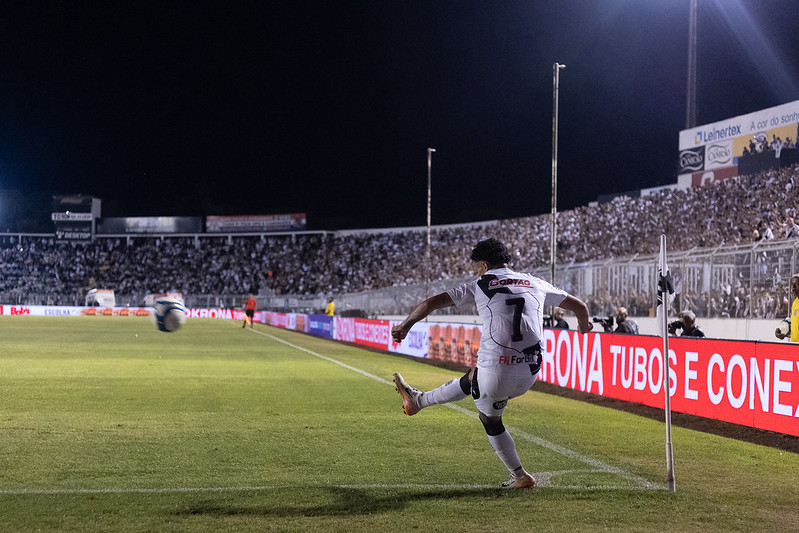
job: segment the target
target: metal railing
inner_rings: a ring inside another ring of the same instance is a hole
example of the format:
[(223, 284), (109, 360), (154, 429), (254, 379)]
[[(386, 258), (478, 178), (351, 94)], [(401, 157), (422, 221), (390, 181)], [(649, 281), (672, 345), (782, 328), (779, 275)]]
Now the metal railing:
[[(791, 299), (789, 283), (790, 276), (799, 270), (797, 259), (798, 241), (772, 240), (752, 244), (673, 252), (669, 254), (668, 261), (675, 287), (675, 296), (672, 302), (672, 313), (690, 309), (699, 317), (716, 318), (771, 318), (788, 315)], [(631, 316), (652, 316), (656, 305), (655, 281), (657, 273), (657, 254), (640, 254), (632, 256), (561, 265), (556, 270), (556, 285), (585, 300), (593, 315), (612, 315), (618, 306), (628, 307)], [(336, 296), (337, 311), (362, 310), (369, 315), (400, 315), (408, 313), (414, 305), (425, 298), (425, 284), (411, 286), (395, 287), (358, 293), (340, 294)], [(324, 296), (315, 297), (285, 295), (259, 298), (265, 308), (298, 311), (321, 310), (327, 301)], [(466, 279), (431, 280), (430, 294), (441, 292), (460, 283)], [(551, 272), (547, 266), (526, 269), (522, 267), (518, 269), (548, 280)], [(473, 307), (469, 309), (447, 309), (444, 314), (477, 314)]]

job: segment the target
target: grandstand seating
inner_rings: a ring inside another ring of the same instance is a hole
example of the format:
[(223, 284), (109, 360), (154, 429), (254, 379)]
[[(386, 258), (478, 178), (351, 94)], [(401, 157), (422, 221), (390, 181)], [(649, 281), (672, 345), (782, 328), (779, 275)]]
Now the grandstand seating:
[[(151, 292), (177, 290), (187, 295), (259, 292), (263, 294), (327, 295), (423, 284), (426, 280), (424, 227), (400, 230), (223, 236), (204, 234), (196, 237), (170, 236), (101, 237), (91, 242), (62, 242), (48, 236), (0, 235), (0, 298), (9, 303), (81, 305), (85, 290), (96, 287), (114, 289), (122, 300), (139, 299)], [(557, 263), (564, 264), (656, 252), (661, 232), (667, 235), (672, 251), (752, 242), (755, 227), (769, 225), (777, 239), (785, 238), (787, 217), (796, 217), (799, 165), (711, 183), (685, 190), (668, 190), (642, 198), (620, 197), (606, 203), (581, 207), (558, 214)], [(460, 279), (470, 275), (468, 257), (474, 242), (493, 235), (507, 243), (514, 255), (514, 268), (529, 271), (549, 263), (550, 214), (432, 228), (432, 280)]]

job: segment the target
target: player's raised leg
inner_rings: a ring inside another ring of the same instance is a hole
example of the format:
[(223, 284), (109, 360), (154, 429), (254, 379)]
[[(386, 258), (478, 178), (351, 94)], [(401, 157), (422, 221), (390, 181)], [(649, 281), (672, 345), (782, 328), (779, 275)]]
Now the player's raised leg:
[(397, 391), (403, 398), (403, 409), (406, 415), (410, 416), (415, 414), (423, 408), (433, 405), (442, 404), (461, 400), (467, 397), (470, 391), (470, 382), (471, 370), (462, 377), (458, 379), (454, 379), (430, 391), (422, 392), (406, 383), (401, 374), (395, 372), (394, 377), (395, 387)]

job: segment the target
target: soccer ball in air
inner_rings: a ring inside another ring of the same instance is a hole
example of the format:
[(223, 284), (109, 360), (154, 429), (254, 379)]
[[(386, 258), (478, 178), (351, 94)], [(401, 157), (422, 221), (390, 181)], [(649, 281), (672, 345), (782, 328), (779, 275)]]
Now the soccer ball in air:
[(159, 331), (166, 332), (173, 332), (179, 329), (186, 321), (186, 309), (184, 303), (179, 298), (171, 297), (162, 297), (155, 300), (153, 304), (153, 311), (151, 316), (154, 324)]

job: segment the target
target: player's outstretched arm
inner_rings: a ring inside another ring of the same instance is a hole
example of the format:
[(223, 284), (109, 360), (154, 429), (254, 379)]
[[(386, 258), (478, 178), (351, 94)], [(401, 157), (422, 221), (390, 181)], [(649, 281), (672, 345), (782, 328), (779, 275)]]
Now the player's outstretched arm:
[(584, 302), (573, 296), (569, 295), (560, 303), (559, 307), (572, 311), (577, 317), (578, 321), (578, 331), (581, 333), (586, 333), (593, 329), (593, 324), (590, 319), (587, 306)]
[(406, 336), (414, 324), (428, 316), (432, 312), (439, 309), (455, 305), (448, 293), (441, 293), (419, 303), (411, 312), (402, 323), (392, 328), (392, 337), (395, 342), (401, 342)]

